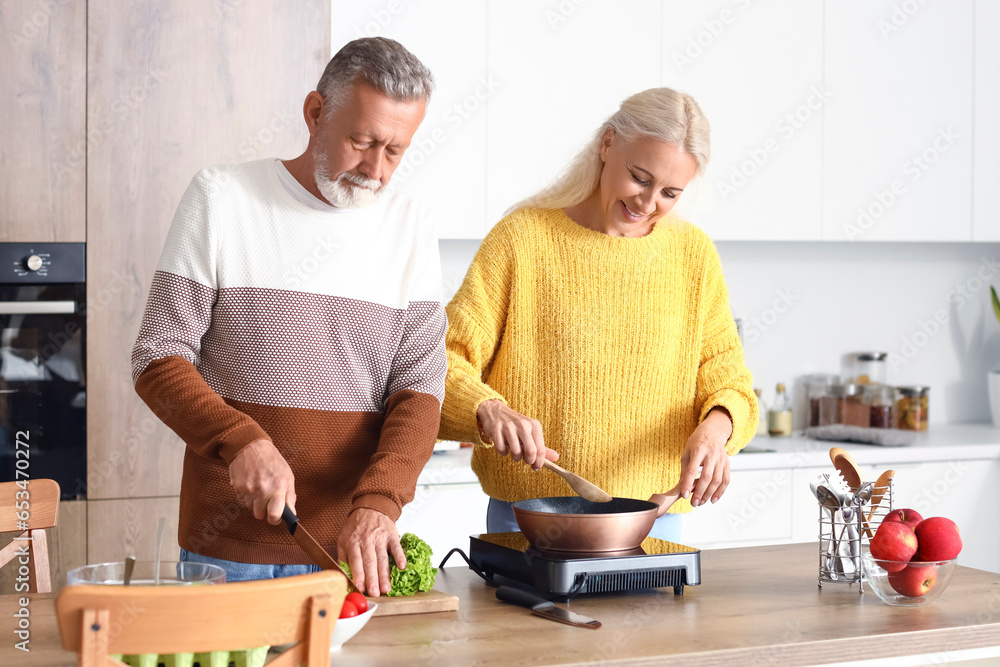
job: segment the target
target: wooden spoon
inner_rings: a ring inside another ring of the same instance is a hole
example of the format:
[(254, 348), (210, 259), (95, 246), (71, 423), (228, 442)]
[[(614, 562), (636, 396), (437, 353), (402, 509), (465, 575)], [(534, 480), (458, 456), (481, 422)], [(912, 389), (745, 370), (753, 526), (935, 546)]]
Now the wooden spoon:
[(865, 533), (870, 539), (874, 536), (869, 524), (875, 514), (876, 510), (887, 491), (891, 480), (896, 475), (895, 471), (890, 469), (885, 471), (879, 476), (874, 485), (871, 502), (871, 508), (865, 520)]
[(861, 485), (862, 479), (860, 471), (855, 461), (848, 452), (839, 447), (835, 447), (830, 450), (831, 459), (835, 467), (841, 475), (852, 491), (856, 492)]
[(576, 494), (587, 500), (594, 502), (608, 502), (612, 500), (612, 496), (607, 493), (591, 482), (574, 473), (568, 471), (547, 459), (543, 462), (543, 467), (548, 469), (563, 477)]

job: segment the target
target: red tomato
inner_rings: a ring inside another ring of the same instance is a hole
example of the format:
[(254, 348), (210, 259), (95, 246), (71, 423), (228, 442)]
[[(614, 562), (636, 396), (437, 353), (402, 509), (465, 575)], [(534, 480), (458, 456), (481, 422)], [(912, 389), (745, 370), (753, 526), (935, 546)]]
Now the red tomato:
[(351, 603), (355, 606), (359, 613), (365, 613), (368, 609), (368, 601), (361, 593), (354, 591), (346, 595), (346, 601)]
[(345, 600), (345, 601), (340, 612), (339, 618), (346, 618), (358, 616), (359, 613), (357, 608), (354, 604), (349, 601)]

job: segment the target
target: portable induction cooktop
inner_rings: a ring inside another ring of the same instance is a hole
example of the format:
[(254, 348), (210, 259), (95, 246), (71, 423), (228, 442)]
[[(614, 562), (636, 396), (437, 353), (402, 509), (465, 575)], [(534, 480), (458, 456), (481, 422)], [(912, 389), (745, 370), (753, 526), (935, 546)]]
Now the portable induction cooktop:
[(673, 587), (675, 594), (683, 594), (684, 585), (700, 585), (700, 550), (690, 547), (654, 538), (646, 538), (638, 548), (626, 551), (585, 553), (544, 551), (530, 545), (520, 532), (483, 534), (470, 536), (470, 566), (498, 585), (512, 585), (533, 590), (547, 598), (565, 601), (579, 594), (613, 592), (652, 588)]

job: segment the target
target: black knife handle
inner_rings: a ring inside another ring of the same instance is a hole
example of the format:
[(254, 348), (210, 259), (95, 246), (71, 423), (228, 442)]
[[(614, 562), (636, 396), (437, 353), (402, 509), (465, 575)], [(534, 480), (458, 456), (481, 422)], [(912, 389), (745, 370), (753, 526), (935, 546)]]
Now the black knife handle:
[(545, 603), (552, 605), (551, 601), (533, 593), (511, 586), (499, 586), (496, 591), (496, 597), (498, 600), (515, 604), (531, 609), (540, 604)]
[(291, 535), (294, 535), (299, 521), (298, 517), (294, 514), (289, 506), (285, 505), (282, 515), (282, 519), (284, 520)]

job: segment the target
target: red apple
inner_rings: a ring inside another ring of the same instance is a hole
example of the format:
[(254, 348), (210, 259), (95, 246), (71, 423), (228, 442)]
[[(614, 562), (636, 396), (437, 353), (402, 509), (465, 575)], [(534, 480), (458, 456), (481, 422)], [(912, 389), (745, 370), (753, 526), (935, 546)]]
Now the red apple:
[[(906, 564), (916, 552), (918, 545), (917, 537), (911, 529), (904, 523), (898, 521), (882, 522), (870, 543), (870, 550), (872, 557), (879, 561), (879, 565), (888, 572), (895, 572), (906, 568)], [(884, 562), (886, 561), (901, 561), (896, 563)]]
[(890, 585), (897, 593), (909, 597), (921, 597), (933, 588), (937, 580), (937, 567), (933, 565), (910, 565), (900, 571), (890, 572), (887, 578)]
[(918, 550), (914, 557), (914, 561), (922, 561), (929, 562), (947, 560), (957, 557), (963, 546), (958, 527), (952, 520), (942, 517), (931, 517), (920, 522), (914, 530), (918, 540)]
[(924, 519), (916, 510), (906, 508), (903, 508), (890, 511), (883, 520), (883, 523), (888, 522), (899, 522), (904, 523), (912, 529)]

